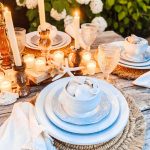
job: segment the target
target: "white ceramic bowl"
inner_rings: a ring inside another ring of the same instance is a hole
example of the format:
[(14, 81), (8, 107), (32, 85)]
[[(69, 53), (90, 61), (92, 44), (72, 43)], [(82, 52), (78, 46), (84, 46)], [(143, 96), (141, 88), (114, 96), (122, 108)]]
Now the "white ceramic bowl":
[(124, 46), (125, 50), (128, 55), (128, 56), (133, 57), (140, 57), (141, 55), (145, 55), (144, 54), (148, 48), (148, 41), (146, 39), (142, 38), (140, 38), (141, 42), (138, 44), (133, 44), (128, 41), (128, 37), (126, 38), (125, 39)]
[(90, 97), (85, 100), (81, 99), (77, 99), (71, 95), (70, 95), (66, 89), (66, 86), (65, 86), (62, 91), (62, 92), (59, 97), (60, 100), (62, 104), (64, 109), (70, 116), (77, 117), (81, 117), (93, 114), (94, 111), (100, 102), (101, 100), (101, 94), (100, 90), (94, 95)]

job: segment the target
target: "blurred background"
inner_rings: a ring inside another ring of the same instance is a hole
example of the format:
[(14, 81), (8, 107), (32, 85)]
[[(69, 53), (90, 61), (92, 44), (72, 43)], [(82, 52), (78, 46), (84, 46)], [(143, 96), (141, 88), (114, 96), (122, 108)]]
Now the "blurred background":
[[(59, 30), (64, 30), (64, 18), (62, 18), (58, 19), (58, 15), (59, 15), (63, 14), (64, 8), (66, 13), (65, 15), (72, 15), (72, 11), (77, 8), (80, 12), (81, 16), (81, 23), (87, 22), (91, 22), (94, 18), (101, 16), (102, 17), (106, 20), (107, 24), (107, 26), (106, 30), (113, 30), (118, 33), (125, 37), (131, 34), (135, 34), (139, 36), (146, 37), (146, 38), (150, 37), (150, 0), (94, 0), (86, 0), (84, 4), (81, 0), (63, 0), (63, 4), (61, 0), (45, 0), (46, 16), (47, 21), (51, 23), (52, 24), (56, 25)], [(32, 31), (36, 30), (39, 24), (38, 12), (37, 5), (37, 0), (0, 0), (4, 5), (8, 6), (11, 10), (15, 26), (25, 27), (28, 31)], [(52, 13), (51, 9), (55, 10), (57, 11)], [(93, 5), (96, 4), (95, 6)]]

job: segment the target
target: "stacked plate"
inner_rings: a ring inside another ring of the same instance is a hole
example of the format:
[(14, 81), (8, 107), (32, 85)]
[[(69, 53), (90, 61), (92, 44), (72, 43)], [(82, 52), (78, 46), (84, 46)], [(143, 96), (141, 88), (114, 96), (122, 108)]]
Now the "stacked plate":
[[(70, 44), (71, 42), (71, 37), (67, 34), (65, 32), (57, 31), (57, 34), (55, 38), (53, 39), (52, 40), (52, 45), (50, 49), (50, 50), (59, 49), (64, 47)], [(26, 47), (36, 50), (40, 50), (39, 46), (38, 45), (39, 38), (40, 38), (38, 33), (36, 30), (35, 32), (31, 32), (27, 34), (26, 35)]]
[(145, 52), (145, 56), (143, 57), (138, 57), (138, 59), (135, 55), (135, 57), (131, 57), (125, 52), (124, 45), (124, 41), (117, 41), (119, 42), (114, 42), (112, 43), (120, 47), (121, 47), (122, 51), (121, 52), (121, 58), (119, 64), (120, 65), (128, 68), (139, 69), (148, 69), (149, 71), (150, 67), (150, 49), (149, 47), (148, 51)]
[[(92, 116), (83, 117), (79, 118), (72, 117), (67, 114), (60, 103), (58, 98), (63, 88), (72, 78), (68, 77), (69, 78), (64, 78), (59, 80), (52, 83), (42, 90), (37, 99), (35, 105), (38, 122), (43, 125), (51, 136), (57, 139), (67, 143), (79, 145), (91, 145), (106, 142), (117, 136), (118, 134), (122, 132), (126, 125), (128, 121), (129, 115), (129, 110), (128, 105), (124, 96), (114, 87), (108, 83), (104, 81), (99, 80), (95, 78), (86, 77), (87, 78), (94, 80), (99, 83), (104, 94), (102, 99), (97, 109)], [(81, 79), (85, 77), (75, 77)]]

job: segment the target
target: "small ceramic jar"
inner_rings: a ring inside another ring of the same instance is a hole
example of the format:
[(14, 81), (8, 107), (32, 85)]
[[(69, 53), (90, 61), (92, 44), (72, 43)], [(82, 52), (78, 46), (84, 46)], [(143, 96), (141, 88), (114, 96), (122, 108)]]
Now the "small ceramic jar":
[[(94, 81), (90, 80), (92, 88), (91, 86), (89, 89), (87, 84), (86, 83), (86, 79), (85, 82), (81, 84), (75, 81), (70, 81), (64, 88), (59, 98), (63, 99), (63, 103), (62, 104), (64, 109), (70, 116), (75, 117), (84, 117), (88, 115), (91, 115), (93, 111), (94, 112), (101, 100), (101, 92), (98, 84), (93, 82)], [(70, 86), (68, 89), (68, 85)]]

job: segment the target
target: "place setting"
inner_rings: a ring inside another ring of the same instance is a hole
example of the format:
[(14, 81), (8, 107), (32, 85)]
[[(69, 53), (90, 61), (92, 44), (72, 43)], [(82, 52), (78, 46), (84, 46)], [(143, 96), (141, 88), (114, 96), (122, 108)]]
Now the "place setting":
[(121, 65), (121, 66), (133, 69), (141, 69), (149, 70), (150, 68), (150, 47), (147, 40), (143, 38), (135, 36), (136, 35), (132, 35), (128, 37), (123, 41), (115, 42), (113, 44), (117, 45), (122, 48), (121, 56), (120, 57), (120, 61), (119, 65)]
[[(42, 91), (38, 97), (35, 106), (37, 114), (38, 119), (41, 123), (45, 125), (50, 135), (57, 139), (71, 144), (82, 145), (89, 145), (98, 144), (109, 141), (120, 133), (121, 133), (127, 124), (129, 116), (129, 108), (124, 96), (115, 88), (111, 85), (105, 82), (106, 81), (99, 80), (95, 78), (85, 77), (76, 77), (72, 78), (65, 78), (54, 82), (53, 85), (51, 84)], [(84, 95), (78, 92), (78, 86), (84, 87), (84, 89), (87, 93), (87, 95)], [(67, 90), (67, 84), (70, 84), (70, 89), (74, 88), (75, 96), (70, 94)], [(60, 83), (61, 81), (61, 86), (56, 86)], [(102, 111), (99, 109), (103, 107)], [(100, 88), (96, 87), (100, 85)], [(70, 97), (71, 99), (67, 98), (66, 97)], [(93, 85), (93, 87), (89, 86)], [(45, 101), (42, 100), (45, 99)]]
[[(30, 9), (27, 16), (34, 20), (34, 16), (30, 12), (38, 13), (38, 24), (31, 24), (37, 26), (30, 32), (22, 27), (15, 27), (11, 10), (0, 2), (0, 42), (0, 53), (1, 55), (0, 68), (0, 150), (10, 149), (15, 150), (97, 150), (139, 150), (143, 148), (146, 129), (146, 122), (144, 119), (145, 112), (149, 107), (148, 100), (150, 84), (150, 47), (146, 39), (132, 34), (124, 38), (112, 31), (104, 31), (108, 25), (104, 18), (97, 15), (99, 10), (105, 7), (105, 2), (99, 1), (79, 2), (73, 7), (82, 6), (88, 6), (95, 18), (89, 21), (84, 18), (87, 12), (80, 9), (72, 9), (70, 13), (67, 9), (75, 2), (65, 1), (65, 8), (60, 12), (54, 9), (61, 4), (57, 1), (50, 2), (42, 0), (38, 0), (35, 6), (27, 1), (15, 2), (21, 6)], [(135, 76), (135, 72), (140, 73), (132, 80), (127, 80), (130, 75)], [(63, 20), (64, 30), (58, 26), (58, 21), (61, 25), (61, 20)], [(52, 18), (48, 20), (48, 13)], [(123, 69), (120, 74), (119, 68)], [(118, 25), (114, 24), (116, 30)], [(26, 49), (31, 50), (27, 53)], [(122, 74), (127, 77), (121, 77)], [(142, 102), (140, 98), (144, 98)]]
[[(57, 29), (56, 28), (52, 28), (52, 33), (53, 31), (51, 38), (52, 38), (52, 42), (51, 46), (49, 50), (53, 50), (58, 49), (65, 47), (71, 43), (71, 37), (67, 34), (66, 33), (61, 31), (57, 31)], [(36, 50), (41, 50), (39, 46), (39, 42), (40, 36), (38, 33), (38, 31), (34, 31), (36, 32), (31, 32), (26, 35), (26, 47)]]

